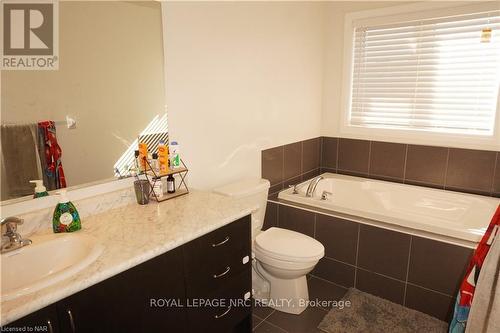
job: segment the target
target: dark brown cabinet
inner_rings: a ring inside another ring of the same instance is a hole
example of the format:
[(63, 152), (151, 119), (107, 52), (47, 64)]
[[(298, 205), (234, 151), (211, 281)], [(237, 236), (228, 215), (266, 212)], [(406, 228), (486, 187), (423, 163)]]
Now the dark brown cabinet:
[(182, 251), (180, 247), (165, 254), (155, 258), (62, 300), (57, 303), (60, 326), (62, 332), (80, 333), (93, 332), (97, 333), (118, 332), (167, 332), (171, 330), (177, 332), (184, 332), (183, 323), (185, 319), (185, 314), (182, 308), (168, 307), (155, 307), (158, 299), (185, 299), (184, 280), (182, 266)]
[(183, 247), (184, 255), (184, 269), (186, 273), (186, 294), (188, 301), (200, 299), (204, 299), (215, 302), (207, 306), (187, 309), (189, 332), (247, 332), (252, 330), (240, 325), (251, 312), (251, 242), (250, 217), (246, 217), (214, 231), (187, 244)]
[(189, 308), (187, 312), (188, 314), (188, 324), (189, 332), (249, 332), (249, 331), (237, 329), (240, 322), (244, 321), (250, 312), (251, 299), (245, 300), (244, 295), (251, 284), (251, 274), (244, 272), (228, 280), (226, 285), (222, 288), (218, 289), (206, 297), (207, 300), (216, 301), (211, 306), (198, 308)]
[(250, 226), (249, 219), (244, 218), (216, 230), (208, 234), (190, 242), (183, 247), (184, 257), (184, 269), (186, 277), (187, 297), (203, 297), (208, 296), (225, 285), (235, 276), (248, 269), (250, 265), (251, 250), (250, 245)]
[(251, 291), (251, 276), (250, 215), (199, 238), (68, 297), (58, 302), (9, 324), (8, 327), (42, 327), (39, 331), (53, 333), (174, 332), (251, 332), (251, 305), (248, 297)]

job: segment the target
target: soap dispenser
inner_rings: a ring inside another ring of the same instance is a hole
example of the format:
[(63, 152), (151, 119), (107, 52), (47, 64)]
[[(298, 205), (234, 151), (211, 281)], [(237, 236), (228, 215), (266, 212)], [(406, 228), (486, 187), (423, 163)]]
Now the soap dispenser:
[(73, 203), (68, 200), (65, 188), (56, 192), (60, 197), (59, 202), (56, 207), (53, 214), (53, 229), (54, 233), (69, 232), (77, 231), (81, 229), (81, 220), (78, 212), (76, 208)]
[(44, 197), (49, 195), (43, 183), (43, 180), (31, 180), (30, 183), (32, 183), (36, 184), (33, 198), (35, 198)]

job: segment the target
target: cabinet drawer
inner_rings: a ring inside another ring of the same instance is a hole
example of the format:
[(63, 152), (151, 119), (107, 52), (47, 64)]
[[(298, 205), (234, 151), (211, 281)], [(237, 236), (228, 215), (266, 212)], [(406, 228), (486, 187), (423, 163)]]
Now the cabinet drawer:
[(183, 250), (184, 254), (184, 262), (186, 281), (186, 290), (188, 298), (193, 296), (200, 297), (207, 296), (215, 290), (225, 285), (232, 278), (251, 266), (250, 229), (250, 216), (247, 216), (197, 239), (192, 241), (184, 246)]
[(245, 301), (244, 297), (247, 292), (250, 296), (251, 288), (251, 270), (249, 269), (240, 273), (229, 280), (225, 287), (216, 291), (205, 298), (200, 300), (211, 302), (211, 306), (198, 307), (194, 307), (195, 303), (201, 301), (197, 298), (191, 298), (189, 301), (191, 306), (188, 310), (188, 314), (189, 332), (231, 332), (247, 317), (251, 314), (251, 299)]

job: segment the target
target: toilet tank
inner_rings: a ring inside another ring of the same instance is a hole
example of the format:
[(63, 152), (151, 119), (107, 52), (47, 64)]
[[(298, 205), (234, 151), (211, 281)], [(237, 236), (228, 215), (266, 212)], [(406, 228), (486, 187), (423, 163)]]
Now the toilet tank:
[(269, 181), (265, 179), (252, 179), (248, 180), (244, 180), (236, 182), (214, 189), (214, 193), (215, 193), (231, 197), (244, 200), (250, 204), (257, 206), (256, 210), (252, 212), (252, 237), (256, 237), (263, 225), (267, 202), (268, 193), (270, 185)]

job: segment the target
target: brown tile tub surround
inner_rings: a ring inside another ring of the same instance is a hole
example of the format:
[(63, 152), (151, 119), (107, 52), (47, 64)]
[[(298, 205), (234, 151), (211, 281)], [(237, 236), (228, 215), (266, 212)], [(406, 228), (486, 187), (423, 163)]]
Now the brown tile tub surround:
[(321, 155), (320, 172), (331, 172), (423, 186), (483, 195), (500, 197), (500, 153), (496, 151), (491, 151), (430, 146), (405, 144), (341, 138), (321, 137)]
[(401, 182), (404, 178), (407, 146), (395, 143), (381, 142), (372, 142), (371, 146), (370, 161), (370, 173), (373, 178), (378, 178), (382, 180), (385, 180)]
[(321, 156), (320, 167), (330, 170), (332, 172), (337, 172), (337, 165), (338, 157), (337, 159), (338, 145), (338, 138), (328, 137), (321, 137)]
[(359, 234), (357, 266), (367, 270), (376, 272), (395, 279), (405, 280), (406, 278), (410, 247), (411, 235), (366, 225), (360, 225)]
[(321, 138), (314, 138), (264, 150), (261, 152), (262, 178), (268, 179), (272, 185), (268, 194), (274, 195), (286, 187), (314, 177), (319, 174), (319, 170), (321, 157)]
[(483, 195), (500, 197), (500, 153), (496, 151), (490, 151), (395, 143), (331, 137), (319, 137), (268, 149), (262, 151), (262, 177), (271, 181), (270, 195), (274, 195), (288, 186), (314, 177), (323, 172), (331, 172), (402, 183)]
[(266, 214), (264, 229), (274, 226), (298, 231), (312, 236), (325, 246), (325, 254), (311, 274), (313, 277), (325, 280), (344, 288), (355, 287), (361, 290), (426, 313), (443, 320), (449, 320), (455, 296), (459, 285), (472, 252), (470, 249), (376, 227), (366, 225), (269, 201), (270, 214)]
[(415, 145), (408, 145), (407, 149), (405, 173), (404, 182), (410, 184), (440, 188), (444, 188), (448, 156), (448, 149), (443, 147), (439, 147)]
[(452, 148), (449, 151), (448, 165), (446, 177), (446, 187), (450, 189), (455, 189), (459, 190), (464, 189), (481, 194), (490, 195), (493, 191), (493, 182), (496, 162), (498, 153), (491, 151), (468, 150)]
[[(443, 320), (450, 320), (457, 289), (471, 254), (471, 249), (370, 226), (268, 201), (263, 230), (276, 226), (302, 232), (319, 240), (325, 247), (325, 256), (311, 274), (315, 278), (324, 280), (344, 288), (355, 287), (361, 290), (426, 313)], [(475, 150), (327, 137), (320, 137), (262, 151), (262, 177), (271, 180), (270, 198), (274, 198), (279, 191), (291, 184), (312, 178), (322, 172), (340, 173), (443, 189), (500, 197), (500, 152)]]
[(370, 141), (351, 139), (340, 139), (338, 146), (338, 172), (358, 176), (367, 176), (369, 172), (370, 145)]
[(498, 154), (497, 152), (496, 164), (496, 168), (494, 174), (493, 192), (493, 196), (500, 197), (500, 151)]
[(408, 267), (408, 282), (429, 289), (438, 291), (448, 295), (453, 295), (458, 290), (460, 281), (455, 280), (455, 276), (463, 276), (472, 254), (472, 250), (467, 248), (460, 247), (419, 237), (412, 237), (412, 249)]

